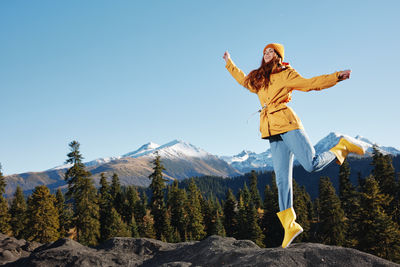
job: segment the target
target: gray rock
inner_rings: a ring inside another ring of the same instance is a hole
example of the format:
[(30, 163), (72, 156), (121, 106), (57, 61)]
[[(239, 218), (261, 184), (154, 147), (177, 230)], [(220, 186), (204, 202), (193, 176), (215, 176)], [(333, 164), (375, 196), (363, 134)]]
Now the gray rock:
[[(355, 267), (360, 266), (364, 267), (373, 266), (400, 266), (394, 263), (354, 249), (310, 243), (300, 243), (292, 244), (288, 249), (276, 248), (260, 248), (250, 240), (237, 240), (233, 238), (225, 238), (217, 236), (212, 236), (200, 241), (184, 242), (175, 244), (167, 243), (157, 240), (145, 238), (125, 238), (119, 237), (110, 239), (101, 245), (95, 248), (86, 247), (70, 239), (63, 239), (38, 247), (27, 256), (22, 254), (17, 261), (16, 255), (7, 250), (3, 249), (0, 254), (5, 259), (4, 263), (9, 262), (4, 266), (126, 266), (139, 266), (186, 267), (205, 266), (209, 267), (216, 266), (297, 266), (344, 266)], [(14, 246), (9, 244), (19, 244), (19, 248), (23, 247), (25, 241), (12, 242), (8, 239), (9, 248)]]
[(8, 236), (0, 233), (0, 265), (10, 262), (13, 262), (17, 260), (22, 257), (28, 257), (33, 250), (42, 245), (37, 242), (30, 242), (23, 240), (19, 240), (13, 237)]

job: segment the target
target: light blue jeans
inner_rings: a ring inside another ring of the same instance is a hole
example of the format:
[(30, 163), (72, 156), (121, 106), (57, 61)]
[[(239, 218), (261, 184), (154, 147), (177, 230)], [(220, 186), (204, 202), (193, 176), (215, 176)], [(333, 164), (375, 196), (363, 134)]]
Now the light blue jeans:
[(276, 182), (278, 189), (280, 211), (293, 207), (293, 188), (292, 184), (293, 164), (294, 155), (307, 172), (316, 172), (321, 170), (324, 168), (336, 158), (334, 154), (329, 150), (318, 155), (317, 156), (314, 148), (310, 142), (308, 137), (304, 130), (298, 129), (270, 137), (270, 143), (274, 169), (276, 177)]

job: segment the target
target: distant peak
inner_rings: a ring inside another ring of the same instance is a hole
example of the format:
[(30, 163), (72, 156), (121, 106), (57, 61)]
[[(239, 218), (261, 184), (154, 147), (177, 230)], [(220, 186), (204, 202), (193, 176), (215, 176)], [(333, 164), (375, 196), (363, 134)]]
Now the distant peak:
[(141, 147), (145, 147), (153, 149), (158, 147), (161, 146), (155, 143), (150, 141), (151, 142), (149, 142)]
[(343, 134), (336, 132), (331, 132), (325, 137), (331, 137), (331, 138), (335, 137), (335, 138), (343, 136)]
[(176, 139), (174, 140), (173, 140), (169, 142), (162, 146), (164, 146), (164, 147), (168, 146), (172, 146), (176, 144), (182, 143), (186, 143), (180, 140)]
[(375, 143), (364, 137), (360, 135), (357, 135), (355, 138), (355, 139), (360, 140), (369, 144), (375, 144)]
[(236, 155), (240, 157), (247, 155), (254, 154), (254, 152), (244, 149), (245, 150), (243, 150), (238, 154)]

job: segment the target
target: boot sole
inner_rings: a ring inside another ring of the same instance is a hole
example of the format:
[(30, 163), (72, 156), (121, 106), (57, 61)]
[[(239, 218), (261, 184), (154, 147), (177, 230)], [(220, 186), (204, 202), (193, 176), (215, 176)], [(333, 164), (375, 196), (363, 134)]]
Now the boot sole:
[(301, 231), (298, 231), (288, 243), (285, 248), (289, 247), (292, 242), (297, 236), (303, 232), (303, 229), (299, 230)]

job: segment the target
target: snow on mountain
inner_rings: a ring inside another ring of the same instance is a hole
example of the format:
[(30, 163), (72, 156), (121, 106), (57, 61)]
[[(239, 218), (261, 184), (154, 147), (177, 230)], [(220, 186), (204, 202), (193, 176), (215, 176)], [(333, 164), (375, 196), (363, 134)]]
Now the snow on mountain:
[(163, 158), (173, 159), (176, 158), (188, 157), (203, 158), (208, 157), (213, 155), (189, 143), (178, 140), (174, 140), (161, 146), (159, 146), (153, 143), (148, 143), (154, 145), (146, 147), (146, 149), (139, 149), (137, 153), (136, 152), (129, 153), (124, 155), (123, 157), (131, 157), (135, 158), (145, 156), (150, 157), (154, 157), (156, 151)]
[(268, 150), (262, 153), (258, 154), (252, 151), (244, 150), (238, 154), (233, 156), (219, 156), (219, 158), (225, 161), (233, 167), (238, 170), (242, 172), (247, 172), (253, 169), (258, 169), (262, 168), (263, 169), (272, 170), (272, 158), (271, 153), (269, 148)]
[(328, 150), (336, 145), (339, 141), (341, 137), (343, 137), (352, 142), (360, 146), (365, 150), (369, 149), (372, 145), (369, 140), (358, 135), (356, 138), (343, 134), (334, 132), (331, 132), (324, 138), (319, 141), (314, 147), (317, 154)]
[(63, 164), (65, 165), (61, 165), (47, 170), (45, 171), (49, 171), (58, 170), (65, 169), (69, 168), (73, 166), (73, 164)]
[(95, 166), (111, 162), (111, 161), (120, 159), (122, 157), (120, 156), (116, 156), (118, 157), (113, 157), (101, 158), (85, 163), (85, 166), (89, 167), (91, 166)]
[(224, 160), (229, 164), (231, 164), (234, 162), (242, 162), (247, 160), (251, 157), (258, 154), (255, 154), (257, 153), (247, 150), (243, 150), (243, 151), (236, 155), (232, 156), (220, 156), (219, 158), (223, 159)]
[(160, 147), (161, 146), (157, 144), (152, 142), (150, 142), (142, 146), (138, 149), (132, 152), (130, 152), (126, 154), (122, 155), (122, 157), (129, 157), (136, 158), (147, 154), (150, 153), (156, 149)]
[[(119, 155), (118, 157), (114, 157), (100, 158), (84, 163), (84, 165), (88, 167), (95, 166), (107, 163), (121, 158)], [(65, 169), (69, 168), (73, 166), (73, 164), (69, 163), (70, 164), (66, 164), (55, 167), (48, 170), (46, 171), (58, 170)]]
[(388, 154), (395, 155), (399, 155), (400, 153), (400, 151), (397, 149), (393, 147), (382, 146), (363, 137), (359, 135), (358, 134), (355, 138), (358, 140), (361, 140), (368, 144), (367, 153), (368, 153), (372, 154), (373, 150), (373, 146), (376, 145), (381, 153), (385, 155)]
[[(91, 161), (84, 163), (85, 166), (90, 167), (100, 165), (116, 160), (129, 157), (131, 158), (148, 157), (154, 157), (156, 152), (163, 158), (172, 159), (188, 157), (198, 158), (202, 158), (215, 157), (206, 151), (186, 142), (178, 140), (174, 140), (161, 146), (155, 143), (151, 142), (143, 145), (138, 149), (132, 152), (130, 152), (121, 156), (113, 157), (101, 158)], [(73, 165), (71, 164), (65, 164), (48, 170), (57, 170), (69, 168)]]
[(376, 145), (378, 149), (381, 153), (385, 155), (387, 154), (396, 155), (400, 154), (400, 151), (393, 147), (389, 147), (381, 146), (377, 143), (373, 142), (368, 139), (358, 135), (354, 138), (347, 135), (333, 132), (332, 132), (322, 139), (315, 145), (315, 149), (318, 154), (329, 149), (338, 143), (339, 140), (342, 136), (351, 141), (363, 147), (366, 152), (365, 157), (371, 156), (373, 152), (373, 146)]

